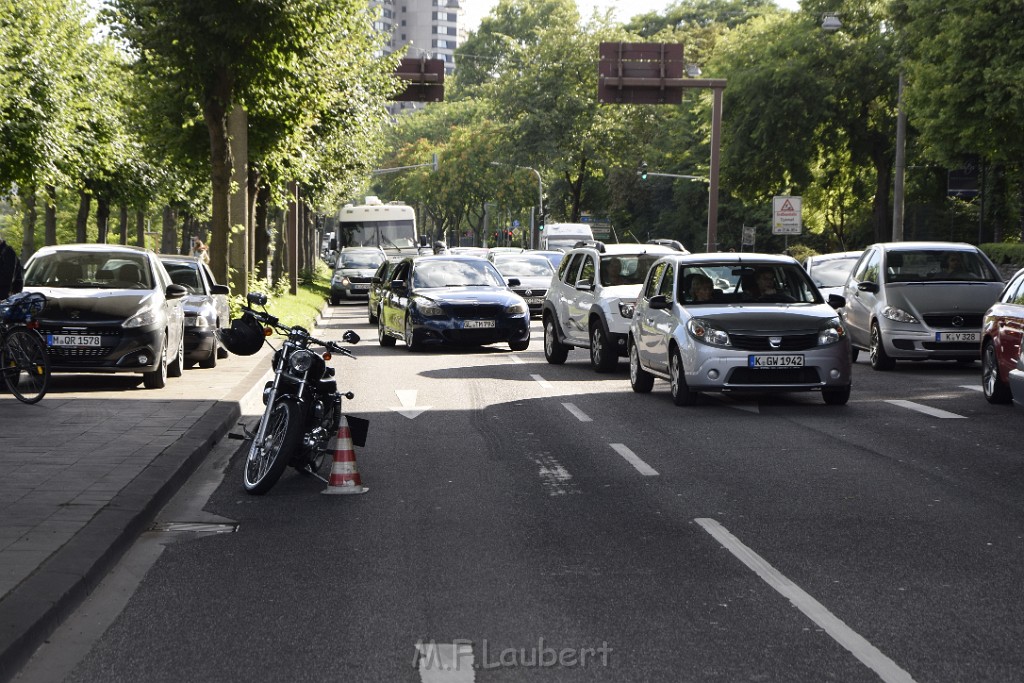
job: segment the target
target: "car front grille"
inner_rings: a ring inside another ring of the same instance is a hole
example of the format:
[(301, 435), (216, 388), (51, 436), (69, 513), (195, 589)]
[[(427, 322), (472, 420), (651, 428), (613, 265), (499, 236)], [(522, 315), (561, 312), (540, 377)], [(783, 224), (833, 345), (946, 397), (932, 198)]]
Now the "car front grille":
[[(946, 314), (931, 314), (923, 316), (925, 323), (929, 326), (935, 328), (946, 328), (972, 330), (980, 330), (983, 324), (983, 314), (968, 313), (950, 313)], [(958, 325), (954, 324), (953, 318), (962, 318), (962, 323)]]
[[(811, 349), (817, 346), (818, 333), (779, 335), (758, 335), (729, 333), (729, 338), (732, 343), (733, 348), (752, 351), (795, 351)], [(770, 345), (769, 336), (781, 336), (781, 343), (777, 348)]]
[(976, 353), (980, 358), (980, 345), (976, 342), (944, 342), (940, 343), (936, 342), (922, 342), (921, 345), (923, 349), (931, 351), (967, 351)]
[(726, 385), (735, 386), (804, 385), (821, 384), (816, 368), (778, 368), (768, 369), (736, 368), (731, 374)]
[(372, 277), (351, 276), (347, 279), (352, 283), (367, 283), (371, 282)]
[(503, 311), (503, 307), (499, 305), (456, 305), (445, 308), (451, 317), (462, 319), (496, 319)]
[(111, 346), (103, 347), (77, 348), (70, 348), (48, 347), (48, 354), (51, 362), (63, 364), (68, 364), (81, 363), (92, 359), (103, 358), (112, 353), (115, 347)]

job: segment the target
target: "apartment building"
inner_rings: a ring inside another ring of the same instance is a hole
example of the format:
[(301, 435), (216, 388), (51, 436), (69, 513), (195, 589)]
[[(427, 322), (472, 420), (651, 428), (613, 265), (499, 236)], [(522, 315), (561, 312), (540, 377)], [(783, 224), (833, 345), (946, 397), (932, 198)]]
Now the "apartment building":
[(425, 56), (445, 61), (446, 74), (454, 71), (454, 52), (460, 37), (460, 22), (462, 10), (459, 0), (371, 0), (370, 7), (380, 7), (381, 14), (375, 28), (390, 35), (391, 39), (384, 53), (389, 54), (410, 44), (407, 57)]

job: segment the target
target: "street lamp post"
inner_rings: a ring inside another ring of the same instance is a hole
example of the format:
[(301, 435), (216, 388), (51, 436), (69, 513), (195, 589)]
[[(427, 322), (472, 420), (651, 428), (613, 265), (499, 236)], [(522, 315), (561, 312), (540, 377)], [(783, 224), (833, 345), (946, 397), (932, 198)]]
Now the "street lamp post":
[[(539, 171), (531, 167), (493, 161), (489, 163), (494, 166), (512, 166), (516, 168), (528, 170), (532, 171), (536, 175), (538, 182), (538, 213), (535, 215), (543, 215), (543, 192), (542, 179)], [(535, 248), (536, 226), (536, 218), (532, 215), (531, 220), (530, 245), (531, 250)]]

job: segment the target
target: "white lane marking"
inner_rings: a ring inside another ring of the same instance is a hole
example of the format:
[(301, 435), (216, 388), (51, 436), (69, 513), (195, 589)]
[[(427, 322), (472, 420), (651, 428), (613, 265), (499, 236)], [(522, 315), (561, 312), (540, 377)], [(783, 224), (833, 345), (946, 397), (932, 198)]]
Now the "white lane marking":
[(966, 417), (961, 415), (928, 406), (910, 401), (902, 400), (887, 400), (888, 403), (902, 407), (939, 418), (950, 419), (966, 419)]
[(425, 411), (430, 409), (430, 406), (416, 406), (417, 394), (417, 390), (396, 390), (395, 393), (403, 407), (390, 407), (390, 409), (410, 419), (414, 419)]
[(525, 364), (525, 360), (524, 362), (518, 355), (514, 355), (514, 354), (509, 356), (510, 361), (517, 364)]
[(543, 388), (548, 389), (553, 389), (553, 385), (541, 376), (536, 374), (531, 374), (530, 377), (540, 384)]
[(572, 403), (562, 403), (563, 407), (564, 407), (574, 416), (581, 422), (590, 422), (593, 420), (581, 410), (577, 406)]
[(798, 609), (887, 683), (914, 683), (911, 675), (831, 613), (811, 596), (797, 586), (734, 536), (717, 521), (709, 518), (699, 518), (694, 520), (699, 524), (723, 546), (771, 587), (789, 600)]
[(960, 388), (981, 392), (983, 391), (983, 387), (979, 385), (960, 385)]
[(539, 474), (543, 489), (552, 497), (578, 493), (578, 490), (573, 482), (571, 473), (551, 455), (546, 454), (534, 459), (535, 464), (539, 465)]
[(452, 643), (437, 643), (433, 641), (418, 641), (415, 645), (417, 652), (417, 665), (421, 683), (471, 683), (475, 682), (474, 657), (471, 641), (465, 640), (457, 640)]
[(613, 443), (609, 446), (614, 450), (630, 464), (641, 474), (645, 476), (658, 476), (659, 473), (637, 456), (627, 447), (623, 444)]

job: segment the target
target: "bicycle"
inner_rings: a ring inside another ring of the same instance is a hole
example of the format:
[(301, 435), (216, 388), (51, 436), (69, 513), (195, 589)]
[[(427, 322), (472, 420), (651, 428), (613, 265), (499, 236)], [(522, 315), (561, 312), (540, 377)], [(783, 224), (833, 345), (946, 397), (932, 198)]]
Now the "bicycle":
[(48, 389), (51, 373), (46, 342), (38, 330), (38, 322), (33, 318), (45, 308), (47, 298), (39, 292), (22, 292), (0, 302), (0, 372), (9, 391), (20, 401), (27, 404), (34, 404), (41, 400)]

